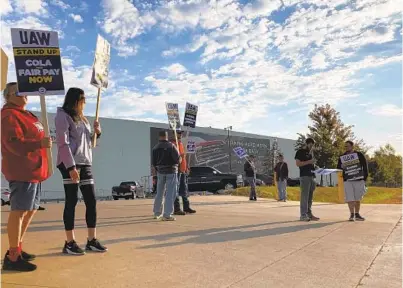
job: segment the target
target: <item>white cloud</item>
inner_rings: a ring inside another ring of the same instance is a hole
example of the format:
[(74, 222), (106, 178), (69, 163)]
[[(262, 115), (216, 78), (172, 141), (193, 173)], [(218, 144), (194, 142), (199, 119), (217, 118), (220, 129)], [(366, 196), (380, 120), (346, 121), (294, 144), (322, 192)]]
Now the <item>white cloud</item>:
[(48, 12), (47, 11), (47, 6), (48, 6), (46, 2), (42, 0), (15, 0), (16, 11), (23, 14), (25, 13), (28, 14), (35, 14), (41, 16), (47, 16)]
[[(11, 55), (13, 55), (11, 42), (11, 38), (10, 29), (16, 27), (28, 29), (32, 29), (34, 27), (39, 30), (52, 30), (52, 28), (39, 19), (35, 17), (31, 16), (27, 16), (19, 20), (5, 20), (7, 21), (0, 20), (0, 31), (1, 29), (0, 38), (0, 42), (3, 49), (11, 60)], [(59, 37), (61, 35), (59, 31)]]
[(79, 29), (75, 31), (79, 34), (82, 34), (86, 32), (87, 31), (83, 28)]
[(71, 8), (71, 6), (70, 5), (66, 3), (61, 0), (51, 0), (50, 3), (51, 4), (57, 6), (63, 10), (66, 10)]
[(167, 67), (163, 67), (162, 69), (168, 72), (172, 75), (177, 75), (186, 72), (187, 70), (184, 66), (178, 63), (176, 63)]
[(329, 64), (326, 61), (326, 56), (322, 53), (318, 53), (311, 59), (312, 65), (312, 69), (323, 69), (327, 68)]
[(133, 56), (137, 54), (138, 50), (138, 45), (130, 44), (132, 45), (126, 44), (116, 44), (112, 47), (118, 51), (118, 56), (126, 58), (130, 56)]
[(398, 105), (390, 104), (383, 104), (382, 106), (376, 107), (373, 108), (368, 110), (369, 113), (375, 115), (379, 116), (394, 117), (402, 117), (403, 115), (403, 110), (402, 108), (397, 106)]
[(71, 14), (68, 15), (73, 19), (74, 22), (79, 23), (83, 23), (84, 20), (83, 19), (81, 16), (82, 15), (76, 14), (71, 13)]
[(1, 7), (0, 11), (0, 15), (5, 15), (13, 11), (12, 7), (9, 0), (0, 0), (0, 7)]
[(265, 0), (255, 0), (257, 1), (253, 1), (253, 3), (249, 3), (245, 6), (244, 11), (244, 15), (249, 18), (254, 18), (262, 16), (270, 16), (270, 14), (274, 11), (278, 10), (282, 5), (282, 1), (280, 0), (273, 0), (269, 1)]
[(129, 39), (131, 39), (144, 32), (145, 29), (155, 24), (156, 20), (152, 16), (147, 14), (140, 17), (140, 14), (138, 10), (133, 4), (126, 0), (103, 0), (102, 4), (104, 11), (104, 18), (102, 23), (102, 27), (105, 32), (111, 35), (121, 43), (123, 43)]

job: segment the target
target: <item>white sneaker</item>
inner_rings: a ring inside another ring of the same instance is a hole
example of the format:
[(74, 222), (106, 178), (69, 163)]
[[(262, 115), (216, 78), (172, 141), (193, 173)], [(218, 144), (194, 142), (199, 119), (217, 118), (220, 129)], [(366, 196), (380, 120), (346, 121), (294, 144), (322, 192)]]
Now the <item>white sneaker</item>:
[(164, 221), (176, 221), (176, 218), (172, 216), (168, 216), (170, 217), (161, 217), (161, 220)]

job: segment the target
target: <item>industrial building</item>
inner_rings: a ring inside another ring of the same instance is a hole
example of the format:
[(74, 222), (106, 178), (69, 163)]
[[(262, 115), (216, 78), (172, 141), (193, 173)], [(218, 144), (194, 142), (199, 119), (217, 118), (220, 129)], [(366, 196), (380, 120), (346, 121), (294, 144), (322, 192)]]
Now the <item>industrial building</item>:
[[(93, 171), (98, 196), (110, 196), (112, 187), (123, 181), (135, 181), (146, 182), (150, 174), (151, 150), (158, 140), (158, 129), (168, 129), (168, 124), (105, 118), (101, 118), (102, 136), (97, 142), (97, 146), (93, 151)], [(243, 173), (243, 160), (239, 160), (232, 149), (239, 146), (243, 147), (248, 153), (256, 156), (258, 173), (262, 173), (263, 163), (268, 150), (276, 140), (279, 149), (289, 164), (290, 177), (298, 177), (298, 169), (295, 165), (294, 159), (295, 151), (295, 140), (284, 139), (210, 128), (197, 127), (189, 132), (189, 139), (196, 141), (197, 151), (191, 158), (191, 166), (211, 166), (223, 172)], [(42, 198), (49, 199), (64, 198), (62, 179), (54, 163), (54, 175), (42, 184)], [(55, 113), (48, 113), (51, 135), (55, 137), (54, 121)], [(53, 149), (53, 162), (55, 163), (57, 155), (57, 146), (54, 142)], [(1, 188), (9, 186), (2, 175)], [(89, 117), (89, 121), (93, 121), (93, 117)], [(35, 114), (40, 117), (40, 113)]]

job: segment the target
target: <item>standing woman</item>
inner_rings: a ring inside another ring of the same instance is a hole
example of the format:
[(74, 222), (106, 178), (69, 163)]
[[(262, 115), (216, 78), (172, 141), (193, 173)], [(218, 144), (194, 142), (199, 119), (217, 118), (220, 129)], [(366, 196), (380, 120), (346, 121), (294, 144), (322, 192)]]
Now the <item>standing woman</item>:
[(25, 109), (28, 101), (27, 97), (18, 93), (17, 82), (12, 82), (7, 84), (3, 92), (5, 103), (1, 111), (1, 140), (2, 172), (9, 183), (10, 192), (10, 202), (11, 210), (8, 216), (7, 230), (9, 242), (9, 248), (3, 262), (3, 270), (26, 271), (32, 271), (36, 270), (37, 266), (29, 261), (36, 259), (36, 256), (25, 252), (22, 247), (23, 238), (32, 219), (39, 207), (40, 196), (38, 187), (40, 182), (46, 180), (51, 176), (48, 172), (48, 160), (46, 154), (46, 148), (51, 148), (52, 144), (51, 139), (45, 136), (43, 126), (36, 116)]
[[(85, 253), (78, 245), (75, 240), (74, 229), (75, 213), (75, 209), (78, 199), (78, 190), (79, 186), (83, 196), (86, 208), (86, 222), (88, 230), (88, 237), (85, 249), (88, 251), (106, 252), (107, 248), (102, 245), (96, 238), (96, 222), (97, 218), (96, 206), (95, 189), (92, 171), (92, 138), (91, 127), (83, 112), (85, 104), (85, 98), (84, 91), (79, 88), (70, 88), (67, 93), (62, 107), (58, 107), (55, 119), (56, 136), (58, 149), (57, 166), (61, 173), (63, 179), (65, 194), (65, 204), (63, 217), (67, 239), (63, 249), (63, 253), (74, 255), (84, 255)], [(94, 122), (94, 129), (98, 139), (101, 134), (101, 129), (98, 122)]]

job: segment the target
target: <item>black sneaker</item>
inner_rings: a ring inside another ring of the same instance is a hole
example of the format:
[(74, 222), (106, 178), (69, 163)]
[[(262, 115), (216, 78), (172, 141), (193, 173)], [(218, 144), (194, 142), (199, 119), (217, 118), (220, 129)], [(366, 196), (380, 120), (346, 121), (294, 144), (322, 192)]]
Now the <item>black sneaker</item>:
[(312, 219), (307, 216), (301, 216), (300, 219), (300, 221), (306, 222), (310, 222), (311, 220)]
[(197, 213), (195, 212), (197, 211), (190, 208), (187, 209), (183, 211), (186, 213), (191, 214)]
[(40, 206), (39, 206), (38, 210), (40, 211), (44, 211), (46, 209), (44, 207)]
[(365, 221), (365, 217), (364, 219), (359, 213), (356, 213), (355, 216), (355, 220), (358, 221)]
[(350, 222), (354, 222), (355, 220), (355, 216), (352, 212), (349, 219)]
[(22, 256), (23, 260), (28, 261), (34, 261), (32, 260), (36, 259), (36, 255), (27, 253), (28, 252), (22, 251), (21, 252), (21, 258)]
[(105, 252), (109, 250), (104, 246), (96, 239), (95, 238), (91, 240), (92, 241), (87, 240), (86, 250), (88, 251), (101, 252)]
[(3, 261), (3, 265), (2, 269), (4, 270), (13, 271), (28, 272), (33, 271), (37, 269), (37, 267), (36, 265), (25, 260), (20, 256), (18, 256), (17, 261), (11, 261), (8, 256), (8, 251)]
[(315, 216), (312, 214), (308, 214), (308, 218), (309, 217), (311, 221), (319, 221), (320, 219), (320, 218)]
[(178, 211), (174, 211), (174, 215), (185, 215), (187, 214), (183, 211), (179, 210)]
[(67, 241), (66, 241), (62, 252), (65, 254), (74, 255), (85, 255), (85, 251), (79, 247), (75, 240), (71, 241), (72, 242), (67, 243)]

